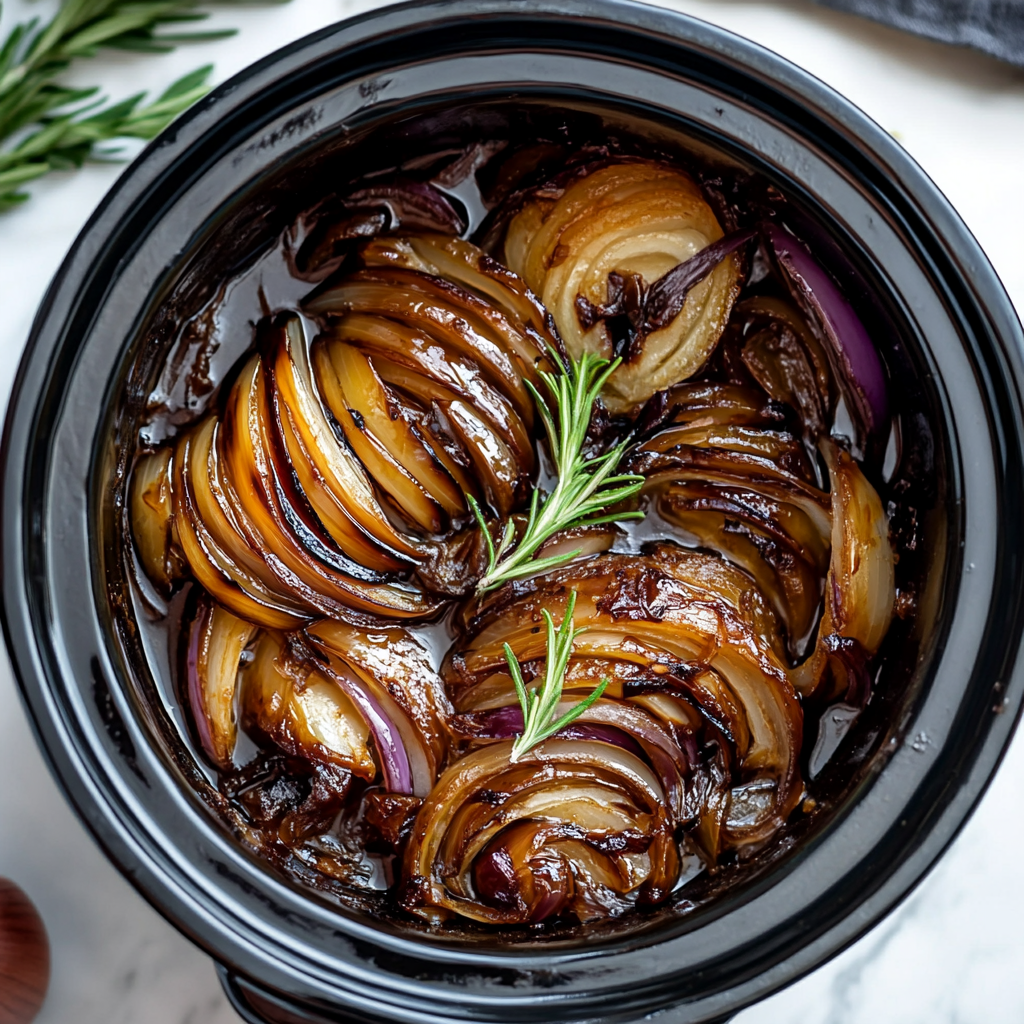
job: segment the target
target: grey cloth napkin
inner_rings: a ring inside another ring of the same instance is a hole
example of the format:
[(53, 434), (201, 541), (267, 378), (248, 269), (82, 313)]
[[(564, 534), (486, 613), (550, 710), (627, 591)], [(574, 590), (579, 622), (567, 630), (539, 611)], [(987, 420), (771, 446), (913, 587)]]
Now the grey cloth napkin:
[(816, 0), (820, 4), (836, 9), (851, 12), (924, 36), (951, 43), (973, 47), (1020, 66), (1024, 66), (1024, 0)]

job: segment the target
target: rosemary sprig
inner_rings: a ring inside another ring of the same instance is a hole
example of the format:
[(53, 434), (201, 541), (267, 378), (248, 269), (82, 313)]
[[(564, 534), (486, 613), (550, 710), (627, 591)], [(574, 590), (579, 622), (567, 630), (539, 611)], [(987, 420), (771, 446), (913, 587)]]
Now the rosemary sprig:
[[(477, 587), (481, 593), (509, 580), (555, 568), (579, 554), (579, 550), (538, 559), (535, 554), (551, 536), (568, 528), (642, 518), (643, 511), (608, 513), (604, 511), (640, 492), (644, 478), (635, 474), (613, 474), (628, 443), (628, 438), (596, 458), (587, 459), (583, 453), (594, 404), (601, 389), (622, 360), (610, 361), (585, 351), (579, 360), (571, 360), (559, 375), (541, 371), (541, 377), (555, 402), (557, 422), (543, 398), (531, 383), (527, 382), (545, 426), (558, 479), (553, 490), (544, 496), (535, 488), (526, 523), (518, 544), (515, 524), (509, 519), (496, 546), (478, 503), (467, 494), (467, 500), (485, 537), (488, 553), (488, 568)], [(557, 353), (551, 351), (556, 365), (563, 365)]]
[(23, 202), (29, 197), (20, 187), (54, 170), (78, 168), (88, 159), (98, 160), (109, 159), (115, 152), (99, 149), (99, 144), (117, 139), (136, 138), (146, 140), (153, 138), (167, 125), (208, 91), (207, 81), (213, 66), (208, 65), (176, 81), (153, 103), (140, 107), (144, 93), (84, 116), (97, 104), (91, 104), (59, 117), (47, 118), (41, 127), (30, 133), (16, 147), (0, 152), (0, 212)]
[(29, 198), (20, 187), (50, 171), (78, 167), (88, 158), (110, 158), (112, 151), (97, 148), (103, 143), (128, 137), (150, 139), (207, 90), (208, 68), (191, 73), (172, 85), (156, 102), (141, 108), (142, 94), (108, 106), (98, 98), (99, 88), (74, 89), (60, 85), (57, 79), (76, 59), (94, 57), (101, 47), (155, 53), (170, 52), (178, 43), (217, 40), (234, 34), (235, 30), (182, 31), (179, 26), (207, 18), (207, 13), (197, 10), (202, 0), (63, 0), (55, 16), (45, 25), (37, 19), (15, 25), (0, 47), (0, 210), (9, 208)]
[(504, 643), (504, 651), (510, 674), (514, 682), (523, 714), (524, 728), (513, 744), (510, 759), (513, 763), (536, 745), (564, 728), (581, 715), (601, 697), (608, 685), (608, 678), (603, 679), (593, 691), (556, 720), (551, 721), (562, 696), (565, 675), (576, 637), (585, 631), (585, 627), (575, 629), (573, 617), (577, 595), (574, 589), (569, 596), (562, 622), (556, 633), (552, 616), (547, 609), (542, 609), (547, 631), (547, 653), (544, 679), (540, 687), (527, 690), (518, 660), (509, 644)]

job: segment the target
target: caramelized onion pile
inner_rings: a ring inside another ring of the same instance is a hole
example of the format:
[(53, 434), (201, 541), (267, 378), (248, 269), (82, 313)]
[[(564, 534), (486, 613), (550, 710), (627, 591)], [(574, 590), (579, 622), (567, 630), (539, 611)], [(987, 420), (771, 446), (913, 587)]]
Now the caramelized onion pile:
[(324, 331), (308, 346), (300, 318), (284, 314), (263, 327), (256, 351), (243, 365), (218, 415), (212, 414), (166, 449), (144, 458), (134, 472), (131, 525), (149, 578), (165, 584), (186, 568), (219, 603), (243, 619), (271, 629), (290, 629), (316, 617), (361, 614), (406, 619), (430, 617), (440, 608), (441, 595), (461, 592), (473, 582), (480, 536), (468, 530), (467, 493), (504, 518), (523, 502), (535, 460), (533, 441), (535, 410), (526, 385), (548, 361), (547, 346), (556, 346), (544, 313), (519, 280), (467, 242), (436, 236), (374, 240), (363, 253), (364, 266), (307, 302), (307, 312), (323, 319)]
[(219, 768), (230, 771), (238, 737), (239, 716), (249, 734), (258, 736), (291, 757), (336, 767), (371, 782), (380, 779), (389, 792), (423, 796), (431, 789), (445, 756), (444, 724), (449, 703), (424, 649), (400, 627), (367, 629), (325, 619), (291, 635), (255, 628), (217, 605), (203, 600), (189, 630), (187, 667), (189, 701), (204, 752)]
[[(252, 344), (199, 420), (136, 461), (130, 485), (129, 521), (141, 568), (165, 598), (190, 581), (180, 659), (195, 741), (216, 773), (227, 816), (242, 837), (284, 868), (296, 865), (354, 887), (386, 886), (389, 910), (437, 925), (459, 919), (505, 928), (595, 921), (670, 902), (701, 864), (719, 871), (754, 856), (805, 807), (815, 714), (841, 700), (857, 714), (870, 698), (872, 670), (895, 613), (896, 571), (886, 515), (862, 441), (880, 439), (889, 402), (880, 358), (838, 286), (786, 230), (758, 218), (726, 236), (694, 178), (662, 161), (604, 155), (513, 193), (487, 222), (493, 257), (463, 238), (468, 218), (436, 183), (366, 184), (329, 204), (287, 266), (318, 286), (298, 308), (264, 316)], [(643, 490), (593, 522), (550, 536), (537, 557), (573, 554), (563, 566), (477, 595), (488, 547), (471, 509), (474, 500), (512, 537), (553, 464), (540, 439), (539, 377), (584, 352), (623, 356), (586, 435), (586, 459), (625, 446), (618, 472), (642, 476)], [(517, 661), (528, 689), (546, 678), (547, 614), (561, 624), (573, 593), (576, 636), (551, 722), (596, 696), (569, 725), (512, 759), (512, 745), (553, 731), (529, 731), (512, 673)], [(753, 288), (743, 281), (742, 248), (757, 239), (767, 257)], [(835, 421), (844, 399), (857, 437), (838, 437)], [(639, 505), (649, 516), (640, 528), (613, 523)]]
[[(617, 346), (608, 322), (581, 320), (579, 298), (594, 309), (610, 301), (609, 276), (615, 274), (623, 289), (638, 292), (722, 237), (722, 229), (696, 183), (686, 173), (657, 162), (638, 161), (601, 163), (563, 184), (556, 182), (534, 191), (510, 223), (504, 244), (505, 261), (541, 299), (552, 314), (571, 355), (578, 357), (585, 349), (610, 358)], [(739, 290), (739, 262), (730, 254), (690, 290), (679, 313), (667, 325), (649, 334), (614, 374), (604, 395), (610, 411), (625, 412), (647, 400), (656, 392), (692, 376), (707, 360), (719, 339)]]
[[(451, 650), (442, 673), (456, 711), (451, 728), (469, 744), (470, 752), (447, 771), (417, 817), (404, 863), (408, 885), (402, 898), (407, 908), (432, 918), (450, 912), (497, 923), (534, 923), (569, 909), (581, 920), (619, 914), (632, 905), (664, 901), (679, 876), (679, 837), (685, 829), (712, 864), (723, 851), (761, 840), (780, 827), (801, 796), (798, 756), (802, 724), (799, 706), (784, 664), (761, 634), (771, 630), (772, 611), (749, 593), (749, 579), (719, 558), (660, 544), (643, 557), (609, 554), (502, 591), (468, 608), (464, 638)], [(502, 646), (509, 643), (529, 680), (541, 672), (545, 653), (541, 609), (562, 613), (570, 588), (578, 592), (574, 622), (587, 630), (578, 638), (565, 680), (564, 697), (572, 703), (602, 679), (610, 680), (604, 696), (558, 736), (535, 747), (522, 761), (510, 764), (508, 737), (522, 729), (522, 718)]]

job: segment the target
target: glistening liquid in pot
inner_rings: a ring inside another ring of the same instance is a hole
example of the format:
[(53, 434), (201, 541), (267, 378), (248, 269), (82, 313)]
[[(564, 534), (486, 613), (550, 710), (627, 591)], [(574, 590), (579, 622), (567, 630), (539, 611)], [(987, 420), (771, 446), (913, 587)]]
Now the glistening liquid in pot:
[[(851, 272), (775, 185), (700, 145), (579, 109), (497, 105), (436, 114), (334, 145), (264, 192), (248, 252), (233, 252), (227, 230), (158, 317), (165, 356), (150, 374), (124, 528), (137, 639), (200, 793), (232, 834), (285, 875), (339, 905), (431, 934), (560, 937), (613, 932), (703, 908), (777, 862), (836, 807), (880, 745), (911, 652), (935, 472), (921, 453), (928, 425), (904, 407), (883, 314), (845, 296)], [(579, 480), (610, 451), (632, 492), (544, 539), (535, 557), (557, 560), (544, 573), (501, 575), (502, 561), (530, 536), (530, 500), (555, 501), (561, 476), (537, 403), (569, 415), (550, 389), (584, 353), (620, 363), (583, 424)], [(514, 745), (529, 725), (504, 646), (538, 693), (548, 666), (544, 613), (561, 622), (572, 594), (580, 629), (550, 722), (605, 687), (568, 725), (521, 754)], [(470, 498), (503, 552), (492, 556)]]

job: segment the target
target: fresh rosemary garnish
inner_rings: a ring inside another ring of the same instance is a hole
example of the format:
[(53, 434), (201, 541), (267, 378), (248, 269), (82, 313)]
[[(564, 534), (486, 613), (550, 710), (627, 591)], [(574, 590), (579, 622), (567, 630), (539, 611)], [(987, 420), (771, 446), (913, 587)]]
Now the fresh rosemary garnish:
[(209, 15), (197, 10), (201, 0), (63, 0), (55, 16), (42, 26), (37, 18), (15, 25), (0, 47), (0, 212), (27, 200), (23, 185), (51, 171), (81, 167), (87, 159), (109, 160), (117, 151), (101, 148), (102, 144), (128, 138), (151, 139), (184, 110), (208, 91), (209, 66), (190, 73), (171, 85), (155, 102), (142, 107), (143, 93), (109, 106), (98, 96), (99, 88), (70, 89), (56, 80), (76, 59), (94, 57), (101, 47), (155, 53), (171, 51), (178, 43), (216, 40), (235, 34), (233, 29), (206, 31), (160, 31), (166, 27), (202, 20)]
[(514, 762), (536, 745), (564, 728), (581, 715), (601, 697), (608, 685), (608, 679), (603, 679), (591, 693), (556, 720), (552, 719), (562, 697), (564, 678), (576, 637), (585, 631), (585, 627), (575, 629), (573, 618), (577, 595), (575, 590), (570, 593), (562, 622), (556, 633), (552, 616), (547, 609), (542, 609), (547, 631), (546, 662), (544, 679), (540, 687), (528, 690), (524, 682), (520, 665), (510, 645), (504, 643), (504, 652), (523, 713), (524, 728), (513, 744), (510, 760)]
[[(604, 512), (608, 509), (640, 492), (644, 478), (634, 474), (613, 474), (628, 443), (628, 438), (596, 458), (585, 458), (584, 447), (595, 401), (621, 360), (610, 361), (585, 351), (579, 360), (569, 360), (569, 366), (558, 374), (541, 371), (540, 375), (555, 401), (557, 422), (546, 402), (531, 383), (527, 382), (545, 426), (557, 476), (554, 490), (542, 496), (538, 488), (533, 491), (527, 521), (520, 537), (513, 520), (506, 522), (496, 546), (479, 505), (470, 495), (466, 497), (486, 540), (489, 565), (477, 588), (481, 593), (507, 581), (555, 568), (579, 554), (580, 549), (544, 558), (535, 558), (538, 551), (554, 534), (570, 528), (641, 518), (643, 511)], [(560, 357), (553, 350), (551, 354), (556, 365), (563, 365)]]

